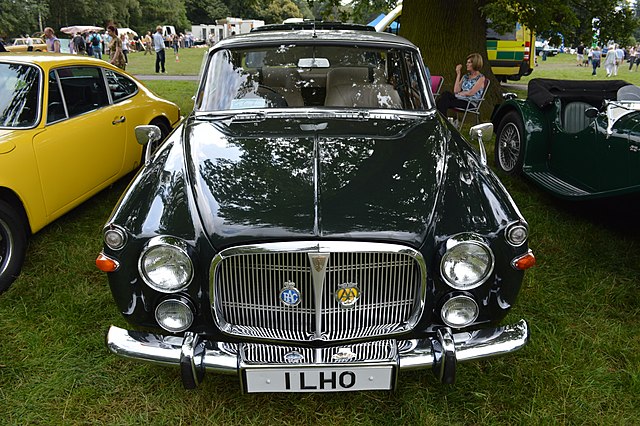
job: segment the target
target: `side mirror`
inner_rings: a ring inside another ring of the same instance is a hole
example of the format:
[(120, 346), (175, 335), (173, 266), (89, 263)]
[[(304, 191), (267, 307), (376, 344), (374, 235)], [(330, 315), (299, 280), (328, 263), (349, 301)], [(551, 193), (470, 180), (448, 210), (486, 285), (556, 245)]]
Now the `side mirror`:
[(598, 117), (599, 111), (597, 108), (593, 107), (585, 109), (585, 116), (591, 119)]
[(470, 132), (470, 136), (472, 140), (478, 140), (480, 155), (480, 161), (482, 166), (486, 168), (488, 164), (486, 150), (484, 146), (484, 142), (492, 140), (493, 134), (493, 123), (483, 123), (471, 127)]
[(519, 96), (515, 93), (511, 92), (507, 92), (502, 95), (502, 96), (504, 100), (516, 99)]
[(140, 126), (136, 126), (135, 131), (137, 142), (145, 147), (145, 164), (148, 164), (150, 160), (154, 144), (161, 139), (162, 135), (160, 128), (154, 125), (142, 125)]

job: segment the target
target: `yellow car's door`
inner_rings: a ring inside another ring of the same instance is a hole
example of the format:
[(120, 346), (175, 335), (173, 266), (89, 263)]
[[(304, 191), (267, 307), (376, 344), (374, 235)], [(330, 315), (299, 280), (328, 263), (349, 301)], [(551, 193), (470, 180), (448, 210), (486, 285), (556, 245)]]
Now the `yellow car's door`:
[(118, 105), (110, 105), (101, 68), (86, 66), (58, 68), (49, 73), (45, 111), (47, 123), (44, 131), (35, 136), (33, 142), (47, 215), (54, 215), (70, 209), (92, 195), (117, 177), (123, 166), (126, 137), (126, 117), (120, 113)]

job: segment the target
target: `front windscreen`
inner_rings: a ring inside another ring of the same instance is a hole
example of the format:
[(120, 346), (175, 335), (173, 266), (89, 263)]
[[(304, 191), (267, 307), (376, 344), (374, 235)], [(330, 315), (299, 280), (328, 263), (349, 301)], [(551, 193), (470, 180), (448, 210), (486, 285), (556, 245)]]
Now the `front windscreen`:
[(38, 118), (40, 83), (40, 74), (37, 68), (29, 65), (0, 63), (0, 103), (0, 127), (19, 128), (31, 127), (35, 125)]
[(206, 69), (205, 81), (198, 96), (197, 107), (198, 111), (238, 110), (245, 109), (314, 107), (425, 110), (428, 103), (420, 61), (415, 51), (392, 48), (334, 45), (280, 45), (238, 49), (225, 49), (214, 52)]

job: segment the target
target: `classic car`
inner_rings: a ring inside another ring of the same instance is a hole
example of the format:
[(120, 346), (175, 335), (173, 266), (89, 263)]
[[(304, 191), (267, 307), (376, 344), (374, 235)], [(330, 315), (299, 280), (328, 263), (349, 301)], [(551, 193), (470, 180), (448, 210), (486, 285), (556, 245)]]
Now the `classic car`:
[(16, 53), (0, 55), (0, 174), (0, 292), (7, 290), (19, 273), (24, 259), (28, 235), (37, 231), (139, 166), (143, 162), (142, 146), (138, 144), (135, 134), (135, 127), (142, 124), (155, 124), (165, 137), (180, 120), (180, 112), (177, 106), (154, 95), (131, 76), (103, 61), (81, 56)]
[[(528, 247), (528, 224), (488, 165), (482, 143), (475, 149), (475, 140), (493, 136), (491, 122), (473, 127), (473, 146), (437, 111), (419, 50), (408, 40), (364, 26), (315, 22), (261, 27), (250, 33), (226, 38), (210, 48), (195, 100), (195, 108), (136, 176), (104, 226), (104, 247), (95, 262), (106, 273), (116, 306), (131, 327), (110, 326), (107, 335), (108, 349), (122, 357), (179, 366), (184, 387), (193, 389), (208, 372), (237, 374), (245, 392), (308, 392), (393, 389), (399, 370), (432, 368), (443, 383), (453, 383), (458, 362), (511, 353), (528, 343), (529, 329), (526, 320), (500, 324), (515, 302), (526, 270), (536, 260)], [(142, 141), (156, 139), (152, 125), (140, 128)]]
[(640, 191), (640, 88), (620, 80), (581, 81), (534, 79), (529, 82), (527, 99), (509, 98), (494, 110), (492, 121), (497, 128), (495, 150), (495, 163), (502, 171), (513, 174), (521, 173), (541, 187), (559, 197), (567, 199), (585, 199), (615, 196)]
[[(12, 52), (27, 52), (28, 48), (28, 43), (27, 38), (17, 38), (9, 40), (5, 47), (7, 51)], [(33, 37), (32, 39), (33, 51), (37, 52), (42, 51), (47, 52), (47, 47), (45, 41), (39, 37)]]

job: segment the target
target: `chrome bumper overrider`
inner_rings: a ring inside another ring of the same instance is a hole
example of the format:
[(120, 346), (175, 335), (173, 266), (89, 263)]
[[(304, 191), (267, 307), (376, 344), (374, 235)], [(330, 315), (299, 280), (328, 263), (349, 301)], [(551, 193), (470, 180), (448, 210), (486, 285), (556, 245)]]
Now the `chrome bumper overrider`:
[[(180, 366), (184, 385), (188, 388), (196, 387), (202, 379), (205, 371), (238, 374), (245, 366), (236, 344), (207, 341), (192, 333), (186, 333), (184, 337), (166, 336), (127, 330), (111, 325), (106, 338), (108, 347), (113, 353), (128, 358), (162, 364)], [(519, 350), (528, 343), (530, 333), (526, 320), (521, 320), (514, 324), (469, 332), (454, 333), (448, 328), (439, 329), (436, 338), (398, 341), (394, 361), (401, 370), (421, 369), (431, 367), (443, 383), (454, 383), (456, 363), (507, 354)], [(302, 368), (317, 364), (288, 364), (283, 360), (280, 366)], [(335, 365), (345, 366), (344, 362)], [(273, 366), (265, 363), (264, 367)], [(358, 365), (364, 365), (361, 360)], [(262, 366), (251, 365), (254, 368)]]

